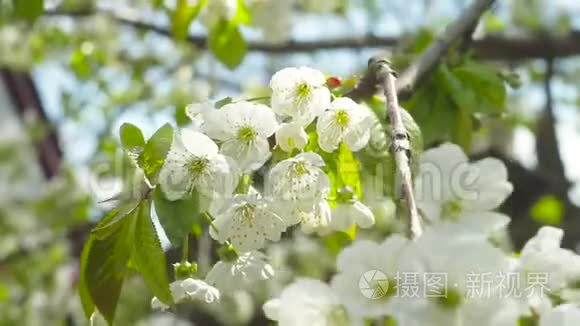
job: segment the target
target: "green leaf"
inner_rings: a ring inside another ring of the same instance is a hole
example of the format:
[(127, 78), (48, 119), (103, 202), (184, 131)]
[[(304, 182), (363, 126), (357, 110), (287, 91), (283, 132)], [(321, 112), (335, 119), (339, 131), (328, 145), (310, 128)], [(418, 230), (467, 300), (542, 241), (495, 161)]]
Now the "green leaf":
[(176, 108), (175, 113), (175, 120), (178, 126), (185, 126), (191, 123), (191, 119), (187, 116), (186, 111), (186, 106), (182, 105), (181, 105)]
[(189, 28), (191, 23), (199, 13), (201, 9), (205, 3), (205, 0), (200, 0), (196, 4), (190, 5), (190, 0), (177, 0), (176, 7), (172, 14), (171, 19), (171, 27), (172, 33), (175, 38), (179, 40), (185, 40), (188, 34)]
[[(439, 141), (451, 139), (451, 127), (455, 125), (457, 109), (446, 92), (441, 90), (440, 83), (435, 80), (431, 80), (426, 84), (421, 86), (409, 101), (405, 105), (420, 128), (415, 128), (423, 134), (420, 138), (420, 132), (417, 136), (416, 147), (422, 149), (423, 140), (428, 145)], [(412, 148), (415, 142), (411, 142)], [(436, 71), (435, 76), (439, 75)]]
[(506, 26), (505, 22), (502, 19), (490, 12), (488, 12), (483, 15), (483, 22), (486, 29), (488, 31), (492, 33), (497, 33), (502, 31), (505, 30)]
[(461, 88), (461, 92), (472, 92), (470, 96), (474, 98), (474, 103), (472, 103), (472, 112), (495, 113), (502, 112), (505, 106), (506, 92), (503, 80), (495, 67), (485, 64), (473, 62), (469, 62), (451, 70), (458, 80), (459, 79), (464, 87)]
[(208, 43), (209, 43), (209, 47), (217, 59), (229, 68), (232, 69), (236, 68), (242, 61), (247, 51), (247, 45), (236, 23), (223, 20), (221, 20), (210, 29)]
[(89, 237), (84, 245), (82, 253), (80, 259), (79, 278), (78, 285), (78, 291), (82, 307), (84, 312), (87, 319), (89, 319), (94, 311), (95, 306), (93, 301), (90, 295), (89, 289), (85, 278), (86, 268), (88, 257), (89, 252), (93, 241), (93, 237)]
[(348, 234), (344, 232), (335, 232), (331, 234), (323, 237), (323, 242), (328, 251), (333, 255), (337, 255), (343, 248), (347, 246), (351, 243), (353, 238)]
[(233, 102), (233, 98), (231, 96), (227, 96), (217, 101), (214, 106), (217, 109), (219, 109), (224, 106)]
[(80, 49), (76, 49), (72, 54), (70, 59), (69, 64), (79, 79), (88, 79), (91, 75), (91, 69), (89, 59), (85, 53)]
[[(80, 260), (78, 289), (81, 302), (86, 318), (89, 319), (94, 311), (95, 305), (91, 296), (86, 278), (87, 269), (87, 265), (89, 257), (89, 253), (91, 250), (96, 236), (95, 232), (92, 231), (84, 245)], [(110, 211), (99, 223), (95, 229), (98, 230), (107, 226), (125, 216), (128, 211), (128, 205), (124, 205)]]
[(362, 200), (362, 189), (361, 185), (359, 163), (350, 150), (345, 144), (341, 142), (338, 153), (338, 158), (337, 171), (343, 185), (347, 185), (352, 189), (359, 200)]
[[(151, 202), (147, 199), (139, 205), (138, 209), (133, 212), (135, 221), (133, 249), (131, 259), (136, 269), (143, 277), (147, 285), (152, 291), (155, 296), (164, 303), (169, 304), (173, 302), (169, 286), (166, 265), (166, 258), (154, 226), (152, 222), (150, 214)], [(179, 217), (173, 216), (177, 219)]]
[(166, 124), (158, 129), (147, 142), (141, 155), (139, 156), (138, 161), (139, 166), (143, 169), (146, 176), (152, 184), (155, 184), (158, 173), (164, 163), (167, 154), (173, 141), (173, 129), (170, 124)]
[[(88, 253), (86, 257), (86, 264), (82, 270), (84, 272), (83, 279), (86, 283), (87, 289), (94, 304), (110, 325), (113, 323), (114, 317), (124, 278), (126, 277), (127, 271), (126, 265), (130, 257), (133, 239), (132, 224), (131, 214), (116, 219), (116, 221), (105, 225), (101, 230), (105, 230), (106, 237), (97, 237), (95, 233), (91, 233), (89, 243)], [(110, 220), (117, 217), (115, 213)]]
[(235, 15), (233, 18), (233, 22), (238, 24), (249, 25), (251, 24), (251, 14), (248, 8), (243, 0), (237, 0), (237, 10)]
[(173, 245), (180, 245), (183, 239), (192, 229), (194, 222), (198, 219), (199, 213), (198, 193), (194, 193), (190, 198), (185, 198), (180, 200), (172, 201), (167, 200), (159, 187), (157, 187), (153, 192), (153, 199), (155, 210), (159, 218), (159, 220), (168, 238)]
[(141, 153), (146, 144), (144, 137), (140, 129), (134, 125), (129, 123), (124, 123), (120, 128), (120, 135), (121, 143), (124, 149), (129, 153), (137, 154), (137, 155)]
[(453, 130), (453, 142), (461, 146), (465, 152), (470, 152), (472, 136), (473, 136), (473, 120), (470, 113), (464, 110), (460, 109), (457, 115), (456, 124)]
[(476, 112), (476, 108), (478, 99), (475, 92), (463, 85), (461, 80), (452, 73), (448, 66), (443, 64), (439, 66), (437, 71), (436, 80), (440, 87), (439, 91), (446, 92), (448, 93), (450, 97), (460, 109)]
[(552, 195), (547, 195), (539, 198), (536, 202), (530, 209), (530, 214), (533, 219), (541, 223), (551, 225), (560, 225), (564, 211), (564, 207), (562, 202), (556, 197)]
[(44, 9), (44, 4), (43, 0), (13, 0), (14, 10), (17, 16), (24, 18), (29, 21), (33, 21), (43, 13)]

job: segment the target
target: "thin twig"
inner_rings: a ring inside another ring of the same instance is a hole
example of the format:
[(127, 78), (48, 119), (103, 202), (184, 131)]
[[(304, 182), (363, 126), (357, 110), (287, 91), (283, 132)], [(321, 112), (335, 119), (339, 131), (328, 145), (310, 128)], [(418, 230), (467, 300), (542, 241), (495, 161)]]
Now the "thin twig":
[(452, 23), (448, 25), (444, 33), (439, 36), (418, 59), (413, 62), (401, 75), (397, 84), (397, 92), (402, 99), (408, 98), (416, 86), (423, 81), (428, 74), (434, 69), (444, 54), (447, 53), (453, 42), (465, 35), (468, 30), (473, 29), (483, 12), (490, 7), (494, 0), (476, 0)]
[(392, 131), (391, 136), (391, 150), (395, 160), (397, 177), (394, 179), (400, 182), (399, 186), (402, 191), (403, 198), (408, 209), (409, 227), (409, 232), (412, 239), (418, 238), (422, 233), (422, 229), (421, 222), (414, 196), (413, 181), (410, 165), (410, 158), (411, 152), (409, 135), (404, 125), (400, 112), (401, 108), (399, 106), (395, 83), (396, 81), (395, 74), (391, 68), (388, 60), (380, 58), (369, 60), (369, 71), (373, 72), (379, 85), (383, 88), (386, 99), (386, 105), (387, 119), (391, 126)]
[[(580, 32), (573, 32), (564, 36), (542, 35), (514, 36), (508, 37), (491, 35), (479, 40), (474, 40), (470, 46), (478, 58), (489, 60), (516, 61), (549, 57), (564, 57), (580, 55)], [(331, 39), (323, 39), (307, 41), (290, 40), (280, 43), (275, 43), (247, 40), (248, 51), (257, 52), (284, 54), (313, 52), (323, 50), (330, 50), (376, 48), (391, 48), (397, 45), (402, 37), (390, 37), (367, 35), (365, 36), (349, 36)], [(116, 10), (95, 9), (97, 10), (68, 11), (58, 10), (50, 10), (44, 13), (45, 16), (64, 16), (76, 18), (91, 17), (95, 15), (104, 15), (120, 24), (138, 29), (155, 33), (162, 36), (173, 37), (168, 27), (142, 20), (137, 11), (128, 9)], [(208, 49), (207, 35), (195, 35), (189, 34), (185, 40), (200, 49)]]
[(381, 58), (372, 58), (369, 62), (368, 70), (355, 87), (347, 96), (357, 99), (374, 94), (379, 86), (383, 89), (386, 99), (386, 106), (387, 118), (392, 128), (391, 141), (391, 148), (395, 160), (398, 185), (408, 210), (409, 228), (410, 237), (414, 239), (422, 234), (421, 222), (414, 196), (413, 185), (413, 178), (410, 167), (410, 158), (411, 152), (409, 135), (403, 123), (398, 102), (400, 97), (408, 98), (414, 90), (429, 74), (433, 70), (455, 41), (464, 36), (476, 25), (479, 18), (488, 7), (492, 4), (495, 0), (476, 0), (452, 23), (446, 28), (445, 32), (436, 39), (419, 58), (412, 63), (403, 73), (398, 82), (388, 60)]
[[(483, 13), (495, 0), (476, 0), (452, 23), (445, 30), (423, 53), (423, 54), (406, 68), (397, 81), (396, 87), (398, 98), (402, 100), (408, 99), (416, 88), (430, 73), (437, 65), (443, 56), (447, 53), (453, 42), (465, 35), (467, 31), (477, 24), (478, 19)], [(369, 69), (357, 84), (353, 90), (345, 95), (356, 100), (371, 96), (377, 92), (376, 88), (378, 80), (373, 71)]]

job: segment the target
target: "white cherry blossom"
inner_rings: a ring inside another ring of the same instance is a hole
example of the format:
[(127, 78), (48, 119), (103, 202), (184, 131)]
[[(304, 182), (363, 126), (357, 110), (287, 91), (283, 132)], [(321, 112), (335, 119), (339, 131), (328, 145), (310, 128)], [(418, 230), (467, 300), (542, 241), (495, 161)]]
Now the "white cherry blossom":
[(239, 172), (233, 161), (225, 156), (218, 153), (218, 146), (207, 136), (199, 132), (188, 129), (183, 129), (174, 134), (174, 139), (159, 175), (159, 184), (167, 199), (174, 201), (180, 199), (195, 190), (211, 198), (231, 193), (238, 181)]
[(221, 21), (229, 21), (234, 17), (236, 12), (238, 8), (238, 0), (212, 0), (206, 2), (201, 9), (200, 16), (200, 20), (207, 28), (211, 29), (213, 26)]
[[(325, 164), (323, 160), (318, 154), (311, 152), (305, 152), (277, 163), (270, 171), (266, 184), (267, 194), (272, 197), (278, 206), (288, 207), (288, 213), (294, 208), (308, 212), (313, 209), (313, 205), (319, 202), (323, 197), (327, 195), (330, 188), (330, 182), (328, 177), (321, 169)], [(299, 222), (300, 218), (296, 215), (288, 220), (288, 224), (294, 224)]]
[[(436, 326), (453, 325), (488, 325), (511, 326), (515, 325), (521, 313), (520, 305), (516, 299), (500, 292), (501, 275), (505, 275), (511, 271), (510, 261), (502, 251), (480, 237), (458, 234), (457, 229), (440, 227), (428, 230), (416, 241), (409, 244), (404, 253), (405, 259), (401, 261), (400, 269), (401, 273), (420, 275), (416, 286), (420, 295), (414, 296), (404, 296), (399, 292), (397, 296), (398, 301), (397, 310), (394, 316), (398, 323), (406, 325), (432, 325)], [(438, 282), (432, 277), (435, 275), (441, 277)]]
[(306, 132), (303, 127), (299, 124), (295, 123), (282, 123), (276, 132), (275, 136), (276, 140), (276, 144), (285, 152), (290, 152), (295, 149), (301, 150), (307, 145), (308, 141), (308, 136)]
[(206, 119), (203, 126), (203, 130), (208, 136), (221, 142), (220, 148), (222, 153), (233, 158), (244, 172), (253, 171), (261, 167), (271, 156), (268, 138), (275, 132), (278, 127), (278, 123), (274, 113), (268, 106), (244, 101), (227, 104), (219, 109), (212, 112), (210, 119)]
[(278, 43), (286, 41), (289, 37), (292, 30), (291, 26), (293, 14), (293, 7), (295, 4), (296, 0), (287, 0), (283, 1), (277, 0), (247, 0), (247, 4), (252, 16), (252, 24), (262, 30), (262, 34), (265, 40), (274, 43)]
[(552, 309), (540, 315), (539, 326), (575, 326), (580, 325), (580, 307), (576, 304), (563, 304)]
[(337, 149), (340, 143), (344, 142), (351, 151), (355, 152), (366, 146), (370, 138), (370, 131), (373, 124), (372, 114), (367, 107), (358, 104), (349, 98), (341, 97), (332, 101), (326, 110), (320, 116), (317, 121), (316, 129), (318, 134), (318, 143), (321, 149), (327, 152), (332, 152)]
[[(408, 244), (409, 240), (400, 235), (395, 234), (389, 237), (381, 244), (366, 240), (357, 240), (340, 252), (337, 259), (337, 273), (333, 278), (331, 284), (334, 290), (351, 315), (361, 317), (374, 317), (390, 315), (394, 312), (393, 297), (395, 293), (395, 281), (401, 260), (404, 259), (403, 250)], [(370, 294), (379, 294), (374, 297), (372, 295), (366, 296), (361, 293), (361, 284), (363, 289), (369, 289), (378, 291)], [(368, 282), (367, 284), (360, 282)]]
[(336, 230), (342, 231), (346, 231), (355, 224), (362, 228), (369, 228), (375, 224), (375, 218), (373, 213), (369, 207), (357, 200), (352, 200), (345, 203), (340, 203), (332, 210), (331, 227)]
[(341, 304), (337, 296), (328, 285), (318, 280), (313, 279), (301, 278), (288, 286), (282, 291), (279, 297), (268, 301), (264, 304), (263, 309), (266, 316), (270, 319), (278, 322), (278, 325), (283, 326), (314, 325), (327, 326), (343, 326), (352, 325), (344, 308)]
[(310, 124), (314, 119), (322, 113), (329, 104), (331, 95), (326, 85), (326, 80), (323, 73), (317, 70), (307, 67), (289, 67), (281, 70), (275, 73), (270, 81), (270, 86), (272, 90), (272, 94), (271, 105), (276, 114), (284, 118), (289, 118), (293, 121), (303, 126)]
[[(220, 299), (220, 294), (219, 290), (201, 280), (190, 278), (180, 280), (176, 280), (170, 284), (170, 288), (174, 303), (180, 303), (190, 301), (201, 301), (207, 303), (214, 303)], [(151, 307), (154, 309), (160, 309), (165, 310), (169, 308), (169, 306), (160, 301), (157, 297), (154, 297), (151, 302)]]
[(270, 209), (269, 204), (257, 194), (250, 194), (246, 195), (236, 195), (226, 207), (223, 211), (218, 214), (213, 222), (216, 229), (210, 227), (210, 235), (215, 239), (222, 243), (229, 239), (235, 248), (241, 252), (245, 252), (262, 248), (266, 240), (276, 241), (280, 240), (281, 233), (285, 231), (287, 226), (283, 219)]
[(207, 101), (192, 103), (186, 106), (185, 111), (186, 116), (190, 118), (196, 128), (200, 128), (204, 121), (204, 117), (207, 117), (211, 112), (215, 110), (211, 102)]
[(300, 217), (301, 229), (306, 234), (316, 233), (320, 235), (325, 235), (331, 232), (332, 230), (330, 227), (332, 216), (331, 209), (327, 201), (322, 199), (317, 203), (316, 203), (311, 211), (305, 211), (303, 210), (298, 213)]
[(492, 212), (511, 194), (513, 187), (507, 177), (507, 169), (502, 162), (494, 158), (487, 158), (471, 163), (460, 147), (454, 144), (446, 143), (435, 148), (429, 149), (423, 154), (420, 168), (420, 172), (416, 182), (416, 197), (418, 206), (426, 219), (432, 224), (445, 220), (461, 223), (465, 223), (468, 229), (472, 225), (480, 225), (482, 232), (490, 232), (503, 227), (509, 222), (509, 218), (502, 214)]
[(257, 251), (251, 251), (240, 255), (235, 260), (227, 262), (225, 261), (220, 261), (215, 264), (206, 276), (206, 282), (214, 286), (224, 293), (231, 294), (237, 290), (248, 290), (258, 282), (270, 279), (274, 276), (274, 268), (267, 262), (264, 254)]
[[(522, 282), (521, 288), (524, 292), (534, 286), (541, 286), (546, 288), (541, 291), (527, 291), (525, 298), (530, 306), (534, 311), (543, 310), (552, 305), (547, 294), (557, 295), (564, 299), (568, 296), (574, 295), (573, 285), (580, 280), (580, 256), (571, 250), (560, 247), (564, 232), (560, 229), (546, 226), (541, 228), (524, 246), (518, 259), (516, 269), (520, 274), (520, 278)], [(537, 275), (544, 280), (543, 284), (535, 284), (529, 283), (535, 280), (533, 275)]]

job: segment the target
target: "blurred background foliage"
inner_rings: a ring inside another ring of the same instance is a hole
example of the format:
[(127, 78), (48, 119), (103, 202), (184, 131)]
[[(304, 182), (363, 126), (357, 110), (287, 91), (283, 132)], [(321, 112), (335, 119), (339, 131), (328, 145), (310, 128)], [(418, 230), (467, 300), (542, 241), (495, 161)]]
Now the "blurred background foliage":
[[(117, 129), (124, 121), (136, 124), (149, 136), (166, 122), (185, 127), (189, 122), (184, 112), (186, 104), (207, 99), (218, 100), (224, 97), (247, 98), (268, 95), (267, 83), (272, 73), (285, 66), (308, 65), (342, 79), (343, 85), (352, 85), (372, 54), (387, 51), (398, 71), (404, 69), (469, 2), (464, 0), (381, 1), (377, 0), (237, 0), (237, 9), (230, 13), (215, 0), (0, 0), (0, 313), (0, 325), (85, 325), (76, 290), (79, 256), (88, 231), (113, 205), (108, 199), (134, 186), (136, 170), (129, 159), (123, 155)], [(403, 104), (422, 128), (426, 147), (448, 140), (458, 143), (474, 158), (493, 155), (505, 161), (516, 190), (502, 209), (514, 218), (509, 231), (517, 248), (543, 224), (561, 225), (566, 231), (565, 245), (575, 249), (580, 239), (580, 153), (579, 117), (580, 95), (580, 2), (572, 0), (501, 0), (483, 16), (472, 37), (468, 35), (455, 45), (425, 82)], [(150, 312), (150, 294), (140, 278), (131, 278), (124, 286), (117, 315), (118, 325), (261, 324), (260, 302), (296, 274), (323, 277), (333, 270), (333, 256), (350, 238), (339, 234), (319, 240), (296, 234), (267, 249), (274, 266), (281, 271), (271, 287), (237, 294), (218, 307), (182, 306), (172, 315)], [(372, 238), (389, 232), (394, 227), (392, 203), (383, 203), (374, 211), (379, 217), (377, 230), (360, 236)], [(208, 271), (214, 258), (210, 239), (197, 230), (196, 253), (200, 271)]]

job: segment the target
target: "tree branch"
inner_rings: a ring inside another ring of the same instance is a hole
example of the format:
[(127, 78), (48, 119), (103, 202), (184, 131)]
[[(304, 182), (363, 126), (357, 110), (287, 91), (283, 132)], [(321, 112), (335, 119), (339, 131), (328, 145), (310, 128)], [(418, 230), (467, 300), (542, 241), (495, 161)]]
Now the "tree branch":
[(357, 99), (374, 94), (378, 85), (383, 89), (386, 99), (386, 106), (387, 118), (392, 128), (391, 141), (391, 148), (396, 164), (397, 179), (400, 183), (399, 186), (408, 209), (409, 229), (411, 238), (418, 238), (423, 231), (414, 196), (413, 185), (413, 178), (409, 164), (411, 152), (409, 137), (408, 133), (403, 123), (399, 110), (398, 97), (409, 97), (418, 84), (423, 81), (426, 77), (435, 67), (443, 56), (449, 49), (453, 42), (466, 35), (476, 24), (483, 13), (495, 0), (477, 0), (466, 9), (453, 23), (448, 26), (443, 34), (438, 37), (436, 41), (431, 44), (424, 53), (405, 70), (397, 83), (393, 71), (390, 66), (390, 62), (383, 58), (373, 58), (369, 60), (369, 66), (366, 73), (360, 80), (352, 91), (345, 96)]
[(546, 58), (546, 69), (543, 83), (546, 100), (544, 109), (538, 121), (536, 136), (536, 150), (538, 162), (537, 170), (552, 176), (553, 179), (562, 186), (562, 191), (561, 196), (567, 196), (568, 189), (570, 184), (565, 174), (564, 167), (559, 150), (558, 139), (556, 133), (556, 119), (554, 113), (554, 108), (552, 86), (552, 79), (554, 75), (554, 60), (551, 58)]
[(409, 235), (413, 239), (418, 238), (422, 233), (421, 221), (418, 212), (414, 196), (413, 184), (413, 180), (409, 163), (411, 152), (409, 136), (401, 118), (396, 89), (394, 71), (391, 69), (389, 60), (383, 59), (373, 59), (369, 60), (369, 70), (375, 77), (380, 86), (383, 88), (386, 99), (386, 105), (387, 119), (390, 123), (392, 131), (391, 136), (391, 150), (395, 160), (397, 177), (394, 179), (400, 181), (399, 187), (402, 191), (402, 195), (408, 210)]
[[(457, 19), (446, 28), (445, 32), (436, 39), (423, 53), (420, 57), (416, 60), (403, 72), (396, 85), (397, 94), (400, 99), (408, 99), (414, 90), (429, 74), (436, 66), (449, 49), (453, 42), (465, 35), (477, 22), (479, 18), (483, 13), (495, 0), (476, 0), (473, 4), (466, 9)], [(377, 76), (369, 69), (366, 74), (362, 77), (354, 88), (354, 89), (345, 95), (356, 100), (371, 96), (376, 93), (376, 88), (378, 84)]]
[[(494, 36), (488, 36), (482, 39), (472, 41), (470, 47), (478, 58), (487, 60), (518, 61), (530, 59), (542, 59), (548, 57), (564, 57), (580, 55), (580, 32), (573, 32), (566, 36), (532, 35), (516, 37)], [(257, 41), (247, 41), (249, 51), (280, 54), (312, 52), (323, 50), (355, 49), (370, 48), (390, 48), (396, 46), (402, 38), (398, 37), (381, 37), (372, 35), (362, 36), (345, 37), (325, 40), (303, 41), (290, 40), (286, 42), (275, 44)], [(117, 11), (105, 10), (64, 11), (53, 10), (43, 13), (47, 16), (64, 16), (80, 18), (102, 14), (119, 23), (139, 29), (152, 32), (163, 36), (172, 37), (170, 30), (166, 27), (141, 20), (137, 12), (130, 10)], [(188, 35), (186, 40), (200, 49), (208, 49), (207, 35)]]
[(488, 7), (490, 7), (494, 0), (476, 0), (452, 23), (448, 25), (444, 33), (439, 36), (418, 59), (411, 64), (402, 74), (397, 83), (397, 92), (402, 99), (409, 98), (415, 87), (423, 81), (426, 77), (436, 66), (442, 57), (449, 49), (453, 42), (464, 36), (467, 31), (471, 29), (476, 25), (479, 18)]

